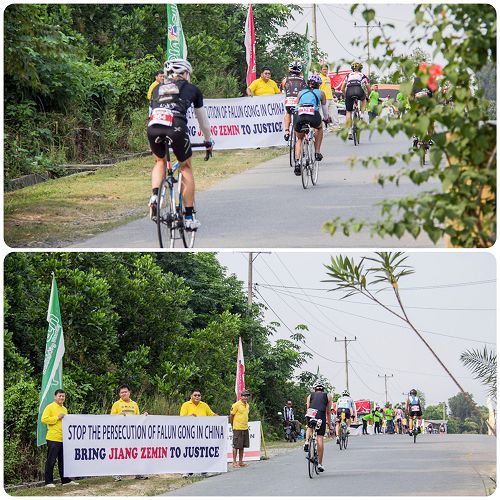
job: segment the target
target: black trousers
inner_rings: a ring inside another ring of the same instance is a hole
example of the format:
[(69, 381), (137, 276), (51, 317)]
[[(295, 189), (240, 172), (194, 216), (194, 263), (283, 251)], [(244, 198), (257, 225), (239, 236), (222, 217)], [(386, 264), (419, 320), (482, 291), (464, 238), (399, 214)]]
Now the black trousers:
[(61, 480), (61, 484), (67, 483), (71, 481), (70, 479), (64, 476), (63, 449), (63, 443), (54, 441), (47, 440), (47, 459), (45, 469), (45, 484), (49, 484), (54, 482), (53, 473), (54, 467), (57, 460), (59, 473)]
[(375, 434), (379, 433), (380, 435), (381, 431), (381, 422), (379, 421), (377, 422), (375, 422), (374, 431)]
[(367, 431), (367, 427), (368, 421), (364, 420), (362, 422), (363, 427), (362, 430), (362, 434), (368, 434)]

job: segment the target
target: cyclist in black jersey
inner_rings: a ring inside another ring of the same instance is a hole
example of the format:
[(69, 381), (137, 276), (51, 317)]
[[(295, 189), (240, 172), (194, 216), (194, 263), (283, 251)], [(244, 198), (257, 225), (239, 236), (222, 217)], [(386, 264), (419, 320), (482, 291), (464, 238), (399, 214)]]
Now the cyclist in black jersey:
[[(358, 62), (353, 62), (351, 65), (351, 72), (346, 77), (342, 85), (341, 90), (345, 95), (346, 115), (346, 125), (347, 129), (351, 129), (352, 114), (355, 96), (359, 100), (361, 116), (363, 116), (365, 109), (367, 96), (370, 94), (370, 85), (367, 76), (362, 73), (363, 65)], [(349, 139), (352, 139), (352, 133), (349, 131)]]
[(183, 178), (182, 191), (185, 208), (185, 224), (188, 229), (197, 229), (200, 224), (195, 218), (193, 213), (195, 185), (191, 162), (192, 151), (187, 126), (187, 113), (192, 104), (206, 142), (211, 142), (212, 146), (207, 151), (212, 151), (213, 144), (210, 132), (210, 126), (206, 112), (203, 106), (203, 96), (199, 88), (189, 82), (192, 69), (191, 64), (183, 59), (176, 59), (165, 62), (163, 82), (156, 86), (153, 90), (151, 98), (151, 107), (152, 111), (148, 121), (147, 133), (151, 150), (155, 157), (155, 163), (152, 173), (152, 193), (149, 203), (152, 218), (156, 215), (156, 208), (158, 197), (158, 188), (165, 175), (166, 167), (166, 144), (156, 142), (157, 137), (169, 137), (172, 142), (171, 147), (178, 161)]
[(285, 141), (288, 141), (290, 136), (290, 130), (291, 116), (294, 111), (297, 101), (297, 97), (300, 91), (306, 87), (306, 83), (302, 75), (302, 64), (299, 62), (293, 62), (289, 64), (289, 74), (285, 77), (281, 83), (281, 87), (285, 93), (285, 104), (284, 127), (285, 132), (284, 135)]
[[(307, 409), (312, 409), (317, 410), (316, 416), (313, 418), (322, 420), (321, 426), (317, 431), (318, 457), (318, 470), (323, 473), (325, 469), (322, 464), (324, 452), (324, 437), (326, 429), (326, 425), (331, 426), (331, 420), (332, 400), (330, 395), (324, 392), (325, 388), (323, 383), (318, 382), (313, 385), (313, 392), (307, 397), (306, 404)], [(313, 429), (308, 426), (305, 439), (304, 450), (306, 453), (309, 449), (308, 444), (309, 439), (312, 435)], [(307, 423), (309, 423), (310, 418), (306, 416)]]

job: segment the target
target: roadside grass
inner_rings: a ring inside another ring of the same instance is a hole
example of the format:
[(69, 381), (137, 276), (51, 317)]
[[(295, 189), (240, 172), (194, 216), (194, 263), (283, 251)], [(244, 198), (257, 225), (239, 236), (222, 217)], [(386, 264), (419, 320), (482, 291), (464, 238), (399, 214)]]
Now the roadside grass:
[[(40, 184), (4, 194), (4, 237), (6, 244), (12, 247), (63, 247), (147, 215), (147, 200), (150, 194), (150, 175), (153, 164), (152, 156), (125, 161), (94, 172), (86, 172), (48, 181)], [(212, 159), (206, 163), (203, 159), (205, 152), (195, 152), (192, 157), (197, 191), (206, 190), (226, 178), (285, 153), (285, 148), (265, 148), (263, 149), (215, 151)]]

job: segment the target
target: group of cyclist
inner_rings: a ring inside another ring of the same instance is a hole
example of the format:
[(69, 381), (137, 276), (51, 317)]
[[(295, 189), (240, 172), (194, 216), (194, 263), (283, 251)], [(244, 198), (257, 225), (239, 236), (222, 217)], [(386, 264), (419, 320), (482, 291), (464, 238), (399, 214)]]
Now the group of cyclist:
[[(155, 220), (158, 200), (158, 190), (166, 170), (166, 142), (162, 139), (166, 138), (178, 161), (183, 178), (182, 194), (185, 208), (185, 225), (187, 230), (195, 230), (201, 225), (195, 217), (194, 203), (195, 183), (191, 161), (192, 152), (187, 125), (187, 114), (192, 104), (205, 142), (205, 146), (210, 153), (214, 145), (210, 130), (210, 124), (203, 103), (203, 95), (198, 87), (190, 83), (192, 65), (185, 59), (173, 59), (165, 62), (163, 76), (152, 89), (149, 109), (150, 113), (147, 129), (147, 134), (151, 150), (155, 158), (155, 164), (152, 171), (152, 193), (149, 201), (150, 217)], [(325, 91), (320, 90), (323, 80), (320, 74), (310, 74), (305, 81), (302, 75), (303, 68), (301, 62), (292, 62), (289, 66), (289, 74), (282, 80), (281, 87), (285, 95), (284, 138), (288, 141), (291, 133), (296, 133), (295, 160), (294, 174), (301, 175), (300, 158), (302, 144), (305, 134), (304, 125), (308, 124), (314, 131), (315, 139), (315, 161), (322, 161), (321, 146), (323, 135), (323, 123), (327, 124), (330, 119)], [(359, 101), (361, 114), (363, 115), (370, 90), (369, 78), (362, 71), (363, 67), (360, 62), (353, 62), (349, 73), (343, 81), (341, 91), (345, 93), (346, 115), (346, 127), (350, 129), (355, 100)], [(428, 68), (430, 76), (425, 86), (417, 76), (413, 83), (412, 95), (416, 98), (426, 95), (431, 96), (441, 70), (439, 66), (433, 65)], [(292, 115), (296, 115), (294, 122), (294, 130), (290, 131)], [(428, 69), (420, 64), (419, 70)]]
[[(336, 403), (336, 416), (331, 415), (333, 406), (331, 395), (325, 392), (325, 384), (321, 382), (316, 382), (306, 400), (306, 422), (307, 428), (305, 436), (304, 451), (308, 452), (312, 435), (316, 430), (316, 437), (318, 452), (318, 470), (323, 473), (325, 469), (323, 464), (324, 452), (324, 437), (328, 428), (333, 430), (332, 419), (335, 426), (336, 441), (339, 445), (339, 428), (343, 413), (348, 430), (353, 419), (357, 420), (357, 412), (355, 404), (348, 390), (344, 390)], [(396, 432), (403, 427), (403, 422), (408, 418), (409, 422), (416, 421), (416, 427), (407, 429), (405, 433), (422, 433), (422, 406), (416, 390), (412, 389), (409, 393), (406, 401), (404, 411), (399, 404), (396, 409), (389, 412), (390, 420), (394, 419), (396, 426)], [(377, 417), (379, 423), (384, 417), (384, 412), (377, 406), (362, 418), (367, 421), (373, 421)], [(375, 423), (375, 427), (380, 429), (380, 425)]]

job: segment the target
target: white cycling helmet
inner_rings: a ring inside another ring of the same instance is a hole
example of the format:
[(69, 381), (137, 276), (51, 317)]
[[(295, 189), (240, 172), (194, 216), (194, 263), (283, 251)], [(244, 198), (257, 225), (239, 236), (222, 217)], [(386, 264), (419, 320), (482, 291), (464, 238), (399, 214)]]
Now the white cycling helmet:
[(183, 59), (173, 59), (165, 62), (164, 67), (164, 73), (168, 75), (171, 74), (182, 74), (185, 72), (192, 73), (192, 66), (187, 60)]

